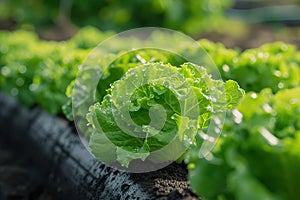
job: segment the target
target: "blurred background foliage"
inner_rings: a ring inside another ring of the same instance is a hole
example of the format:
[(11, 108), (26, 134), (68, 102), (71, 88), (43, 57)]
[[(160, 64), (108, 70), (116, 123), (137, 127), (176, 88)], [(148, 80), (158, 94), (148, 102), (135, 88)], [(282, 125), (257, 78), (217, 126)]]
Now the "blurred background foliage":
[(232, 47), (237, 46), (243, 49), (257, 47), (264, 43), (279, 40), (296, 44), (300, 47), (300, 14), (300, 0), (288, 0), (284, 1), (280, 0), (130, 0), (126, 1), (120, 0), (87, 0), (83, 1), (75, 0), (0, 0), (0, 29), (10, 30), (24, 28), (36, 30), (43, 39), (62, 40), (68, 39), (76, 33), (81, 27), (88, 26), (92, 26), (96, 27), (102, 31), (109, 30), (117, 32), (139, 27), (163, 27), (181, 31), (197, 39), (204, 37), (216, 42), (222, 42), (227, 47)]
[(92, 25), (104, 30), (108, 29), (118, 31), (144, 26), (156, 26), (182, 30), (187, 33), (194, 34), (214, 28), (219, 26), (224, 18), (224, 10), (233, 5), (233, 0), (203, 0), (199, 1), (191, 0), (130, 0), (126, 1), (120, 0), (87, 0), (83, 1), (73, 0), (2, 0), (0, 4), (0, 19), (5, 20), (10, 20), (19, 25), (30, 24), (36, 27), (41, 27), (50, 26), (57, 23), (63, 23), (70, 22), (78, 26)]

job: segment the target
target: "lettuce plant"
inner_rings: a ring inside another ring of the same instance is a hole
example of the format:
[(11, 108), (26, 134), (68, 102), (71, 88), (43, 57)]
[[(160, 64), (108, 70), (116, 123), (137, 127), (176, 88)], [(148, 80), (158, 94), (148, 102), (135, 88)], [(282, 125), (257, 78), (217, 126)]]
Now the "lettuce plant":
[[(209, 121), (214, 113), (223, 112), (229, 110), (235, 106), (243, 94), (236, 82), (232, 81), (225, 82), (218, 80), (213, 80), (204, 67), (197, 66), (191, 63), (185, 63), (177, 67), (171, 65), (158, 62), (159, 63), (149, 63), (137, 66), (128, 70), (121, 79), (114, 82), (108, 90), (102, 101), (98, 102), (91, 106), (87, 115), (87, 119), (94, 130), (90, 138), (90, 146), (94, 155), (100, 160), (108, 163), (118, 161), (123, 167), (128, 167), (133, 160), (139, 159), (143, 160), (147, 159), (153, 162), (166, 162), (175, 160), (186, 151), (191, 144), (195, 143), (195, 136), (199, 130), (203, 130), (208, 127)], [(154, 153), (159, 150), (159, 154)]]
[(237, 49), (226, 49), (223, 44), (215, 43), (205, 40), (200, 40), (199, 43), (210, 55), (218, 67), (223, 79), (227, 80), (231, 79), (237, 81), (244, 90), (249, 91), (253, 91), (258, 92), (265, 88), (271, 88), (273, 93), (286, 88), (292, 88), (299, 85), (300, 79), (300, 53), (294, 45), (281, 42), (276, 42), (263, 45), (257, 48), (249, 49), (241, 52)]
[(228, 199), (232, 200), (269, 199), (275, 200), (284, 199), (298, 199), (300, 193), (298, 189), (300, 177), (300, 148), (300, 87), (295, 87), (297, 88), (281, 90), (274, 95), (270, 89), (264, 89), (258, 94), (250, 91), (243, 99), (238, 107), (231, 112), (230, 117), (226, 122), (221, 136), (216, 146), (212, 152), (204, 158), (199, 158), (198, 154), (200, 146), (195, 145), (192, 149), (186, 159), (189, 170), (189, 179), (193, 190), (205, 199)]

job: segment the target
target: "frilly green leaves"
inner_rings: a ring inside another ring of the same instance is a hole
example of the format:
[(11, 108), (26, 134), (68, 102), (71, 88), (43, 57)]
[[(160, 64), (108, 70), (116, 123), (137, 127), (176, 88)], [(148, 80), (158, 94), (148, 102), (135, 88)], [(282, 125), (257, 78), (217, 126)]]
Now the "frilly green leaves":
[(190, 145), (195, 143), (195, 137), (199, 131), (208, 127), (210, 118), (216, 113), (224, 112), (236, 105), (243, 94), (243, 92), (234, 81), (223, 82), (218, 80), (213, 80), (204, 67), (202, 67), (189, 63), (185, 63), (178, 68), (169, 64), (157, 63), (147, 63), (128, 70), (122, 78), (112, 84), (102, 102), (98, 102), (91, 106), (87, 115), (87, 119), (93, 128), (93, 133), (90, 139), (90, 146), (94, 154), (100, 160), (108, 163), (117, 161), (124, 167), (130, 167), (130, 163), (138, 160), (147, 161), (155, 163), (171, 162), (177, 159), (188, 149)]

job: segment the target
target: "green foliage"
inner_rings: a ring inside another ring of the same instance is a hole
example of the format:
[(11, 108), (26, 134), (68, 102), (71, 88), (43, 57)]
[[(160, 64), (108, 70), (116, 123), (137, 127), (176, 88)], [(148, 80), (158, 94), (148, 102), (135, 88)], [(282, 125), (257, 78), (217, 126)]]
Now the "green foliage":
[[(116, 158), (121, 165), (127, 167), (133, 159), (146, 159), (153, 152), (159, 150), (168, 145), (177, 137), (186, 149), (194, 139), (196, 132), (200, 129), (206, 128), (208, 124), (203, 122), (203, 118), (209, 120), (212, 113), (219, 112), (223, 112), (237, 104), (243, 94), (243, 92), (234, 81), (229, 81), (225, 84), (221, 81), (212, 80), (204, 68), (188, 63), (183, 64), (179, 68), (159, 63), (150, 63), (142, 66), (138, 65), (127, 71), (123, 77), (119, 80), (114, 82), (101, 103), (98, 102), (91, 107), (87, 116), (89, 122), (95, 130), (91, 138), (90, 146), (94, 154), (101, 160), (107, 162), (111, 161), (111, 158)], [(165, 162), (178, 159), (177, 158), (173, 148), (165, 150), (162, 154), (166, 158), (160, 158), (160, 162)], [(107, 155), (107, 151), (105, 147), (107, 144), (107, 137), (113, 144), (109, 153), (108, 160), (103, 160), (103, 154)], [(130, 124), (132, 119), (135, 124)], [(156, 157), (154, 161), (158, 161)], [(223, 98), (226, 95), (227, 99)]]
[(239, 200), (262, 199), (298, 199), (299, 195), (297, 188), (299, 184), (300, 153), (299, 149), (300, 125), (299, 111), (300, 93), (300, 72), (299, 53), (294, 46), (279, 42), (263, 45), (259, 48), (246, 50), (242, 52), (225, 48), (222, 44), (216, 44), (203, 40), (199, 43), (209, 52), (219, 69), (223, 78), (236, 80), (248, 93), (236, 108), (228, 116), (220, 139), (212, 152), (203, 158), (198, 156), (201, 146), (201, 142), (194, 146), (187, 156), (186, 160), (189, 170), (189, 178), (193, 190), (205, 199), (235, 199)]
[(286, 199), (295, 200), (299, 198), (299, 192), (298, 188), (300, 177), (300, 153), (299, 149), (300, 141), (300, 87), (282, 90), (273, 95), (270, 89), (263, 90), (258, 94), (251, 92), (247, 94), (241, 102), (237, 109), (233, 110), (226, 122), (222, 135), (216, 146), (212, 152), (204, 158), (199, 158), (198, 153), (200, 146), (196, 146), (189, 154), (187, 160), (189, 164), (189, 177), (193, 191), (207, 199), (239, 199), (243, 200), (252, 199)]
[[(205, 158), (199, 158), (198, 153), (201, 145), (195, 146), (187, 158), (189, 165), (189, 177), (193, 191), (207, 199), (298, 199), (299, 194), (296, 189), (299, 184), (299, 173), (296, 169), (300, 167), (300, 156), (294, 156), (300, 154), (299, 148), (295, 148), (299, 143), (299, 122), (300, 72), (299, 53), (294, 46), (279, 42), (263, 45), (259, 48), (246, 50), (242, 53), (237, 50), (227, 49), (221, 44), (215, 44), (206, 40), (200, 40), (200, 44), (211, 56), (218, 67), (223, 78), (236, 80), (248, 93), (237, 108), (229, 115), (220, 139), (213, 152)], [(261, 92), (259, 95), (249, 91)], [(293, 88), (298, 87), (294, 89), (284, 90), (286, 88)]]
[(48, 26), (46, 25), (52, 24), (58, 19), (59, 15), (59, 11), (60, 1), (58, 0), (49, 1), (47, 0), (2, 0), (0, 3), (0, 19), (5, 20), (11, 20), (15, 21), (20, 24), (32, 24), (39, 27), (44, 26)]
[(90, 49), (95, 47), (102, 41), (115, 34), (113, 31), (101, 32), (96, 28), (91, 26), (86, 26), (78, 31), (75, 36), (73, 36), (71, 40), (68, 41), (68, 43), (76, 48), (85, 49)]
[(253, 91), (258, 92), (265, 88), (271, 88), (274, 93), (281, 89), (288, 88), (292, 88), (299, 85), (300, 81), (300, 53), (293, 44), (291, 45), (280, 42), (265, 44), (258, 48), (245, 50), (244, 52), (240, 52), (237, 50), (227, 49), (221, 44), (215, 44), (206, 40), (201, 40), (199, 43), (210, 55), (218, 67), (223, 79), (228, 80), (232, 79), (237, 81), (244, 90), (249, 91)]
[[(0, 38), (1, 52), (0, 56), (1, 58), (0, 65), (1, 63), (1, 69), (0, 84), (1, 90), (14, 96), (17, 96), (20, 101), (25, 105), (29, 106), (35, 103), (34, 102), (35, 96), (30, 92), (29, 87), (32, 82), (34, 74), (35, 69), (33, 65), (28, 65), (31, 63), (37, 64), (41, 59), (35, 53), (42, 52), (33, 45), (37, 40), (37, 36), (33, 34), (23, 31), (18, 31), (13, 33), (1, 32)], [(33, 53), (31, 54), (28, 50), (30, 49)], [(24, 60), (21, 58), (26, 58)]]
[[(237, 61), (235, 65), (233, 65), (233, 70), (228, 72), (232, 74), (230, 77), (236, 80), (241, 82), (242, 87), (249, 91), (250, 90), (257, 92), (267, 87), (271, 88), (274, 93), (281, 89), (286, 88), (292, 88), (300, 84), (300, 78), (299, 57), (295, 46), (285, 44), (281, 42), (277, 43), (269, 44), (264, 45), (257, 49), (247, 50), (241, 54)], [(243, 74), (247, 74), (247, 76), (243, 76)]]
[[(86, 47), (92, 47), (97, 44), (96, 40), (104, 39), (105, 36), (88, 27), (84, 29), (75, 37), (67, 42), (61, 42), (45, 41), (39, 40), (34, 33), (21, 30), (13, 32), (6, 32), (4, 31), (0, 33), (0, 89), (5, 92), (18, 98), (21, 104), (29, 107), (37, 104), (52, 114), (57, 114), (62, 113), (61, 107), (68, 102), (68, 98), (65, 93), (67, 87), (71, 81), (75, 79), (78, 67), (86, 57), (91, 50)], [(85, 32), (86, 34), (93, 33), (93, 37), (79, 39), (81, 32)], [(70, 112), (68, 112), (68, 118), (71, 117)]]
[(173, 1), (169, 0), (132, 0), (128, 1), (116, 0), (112, 1), (108, 0), (97, 1), (93, 0), (80, 1), (36, 0), (5, 0), (0, 2), (0, 19), (12, 19), (20, 24), (32, 24), (37, 27), (49, 26), (61, 20), (69, 20), (77, 25), (82, 26), (90, 25), (95, 26), (103, 30), (113, 30), (118, 31), (127, 30), (131, 28), (150, 26), (163, 27), (181, 30), (187, 33), (194, 34), (212, 29), (218, 29), (224, 20), (223, 14), (224, 10), (232, 5), (233, 0), (203, 0), (199, 1), (189, 0), (177, 0)]

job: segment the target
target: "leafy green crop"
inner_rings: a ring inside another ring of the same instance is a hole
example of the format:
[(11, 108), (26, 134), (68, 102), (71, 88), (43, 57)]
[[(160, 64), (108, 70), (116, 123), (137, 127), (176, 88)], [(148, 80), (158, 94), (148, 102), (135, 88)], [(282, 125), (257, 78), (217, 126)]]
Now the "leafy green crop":
[[(40, 40), (34, 33), (22, 30), (12, 32), (0, 31), (0, 89), (9, 94), (17, 97), (21, 104), (29, 107), (37, 104), (52, 114), (62, 113), (62, 106), (64, 105), (64, 112), (70, 120), (72, 117), (69, 100), (65, 93), (67, 87), (76, 76), (78, 67), (87, 56), (92, 48), (97, 45), (99, 41), (103, 40), (108, 37), (110, 33), (102, 33), (91, 27), (88, 27), (83, 29), (73, 38), (67, 42), (57, 42)], [(89, 37), (83, 37), (83, 35), (89, 35)]]
[[(108, 37), (114, 33), (110, 32), (101, 32), (92, 27), (87, 27), (80, 30), (73, 38), (66, 42), (59, 42), (45, 41), (41, 40), (33, 33), (21, 30), (10, 33), (3, 31), (0, 34), (0, 66), (1, 70), (0, 77), (0, 86), (1, 90), (14, 96), (16, 96), (23, 105), (30, 106), (38, 104), (49, 112), (53, 114), (64, 112), (68, 119), (72, 119), (71, 99), (70, 99), (72, 87), (69, 87), (66, 96), (65, 92), (67, 87), (75, 78), (78, 67), (93, 48)], [(236, 80), (247, 91), (259, 91), (267, 86), (275, 92), (283, 88), (290, 88), (299, 84), (300, 76), (299, 60), (300, 54), (294, 46), (281, 43), (276, 43), (264, 45), (256, 49), (250, 49), (242, 53), (237, 50), (227, 49), (221, 44), (215, 44), (202, 39), (199, 43), (210, 55), (218, 67), (224, 80)], [(182, 64), (185, 60), (180, 60), (170, 55), (160, 55), (152, 51), (144, 52), (139, 51), (138, 53), (133, 53), (114, 63), (120, 67), (116, 67), (110, 73), (118, 73), (117, 71), (125, 66), (133, 66), (137, 63), (141, 63), (140, 58), (153, 61), (153, 59), (174, 65)], [(99, 91), (104, 94), (110, 83), (118, 79), (118, 76), (111, 80), (100, 80), (107, 83), (106, 87)], [(186, 52), (188, 47), (180, 47), (180, 52)], [(177, 38), (170, 38), (171, 42)], [(122, 45), (120, 42), (115, 45)]]
[[(123, 166), (127, 167), (133, 159), (140, 159), (145, 160), (148, 156), (153, 160), (157, 161), (157, 157), (151, 158), (150, 153), (159, 150), (173, 142), (174, 138), (178, 139), (179, 144), (183, 142), (183, 146), (186, 150), (190, 144), (194, 142), (195, 135), (199, 129), (207, 128), (211, 114), (217, 112), (223, 112), (235, 106), (241, 97), (243, 93), (234, 81), (223, 82), (211, 79), (204, 68), (188, 63), (183, 64), (179, 68), (159, 63), (151, 63), (144, 65), (139, 65), (127, 71), (123, 77), (119, 80), (114, 82), (101, 103), (98, 102), (91, 106), (87, 117), (89, 122), (95, 129), (90, 139), (90, 146), (94, 154), (102, 161), (109, 162), (116, 160)], [(163, 151), (164, 158), (160, 157), (159, 160), (164, 162), (175, 160), (178, 153), (173, 147)], [(109, 151), (105, 148), (108, 144), (107, 137), (112, 144)]]
[(218, 67), (223, 79), (227, 80), (230, 79), (235, 80), (239, 83), (241, 87), (247, 91), (253, 91), (258, 92), (265, 88), (271, 88), (274, 94), (281, 89), (288, 88), (292, 88), (299, 85), (300, 81), (300, 53), (293, 44), (291, 45), (280, 42), (265, 44), (258, 48), (245, 50), (244, 52), (239, 52), (239, 50), (227, 49), (221, 44), (215, 44), (206, 40), (200, 40), (199, 42), (210, 55)]
[(247, 94), (236, 109), (232, 111), (230, 117), (226, 122), (221, 138), (218, 142), (213, 152), (200, 160), (198, 156), (199, 146), (196, 146), (190, 153), (187, 159), (189, 170), (189, 177), (193, 191), (207, 199), (237, 199), (241, 200), (260, 199), (285, 199), (294, 200), (298, 199), (300, 194), (298, 188), (300, 181), (300, 93), (300, 87), (295, 87), (297, 88), (281, 90), (273, 96), (271, 89), (264, 89), (259, 94), (252, 92)]
[[(36, 54), (37, 50), (36, 46), (34, 45), (38, 39), (36, 35), (23, 31), (18, 31), (13, 33), (1, 32), (0, 37), (0, 59), (1, 57), (0, 65), (1, 63), (0, 70), (1, 68), (0, 84), (1, 90), (12, 95), (13, 96), (17, 96), (20, 101), (25, 105), (30, 106), (35, 103), (35, 96), (30, 92), (29, 87), (32, 81), (34, 74), (34, 66), (28, 64), (31, 63), (37, 64), (40, 60)], [(21, 58), (27, 58), (24, 60)]]

